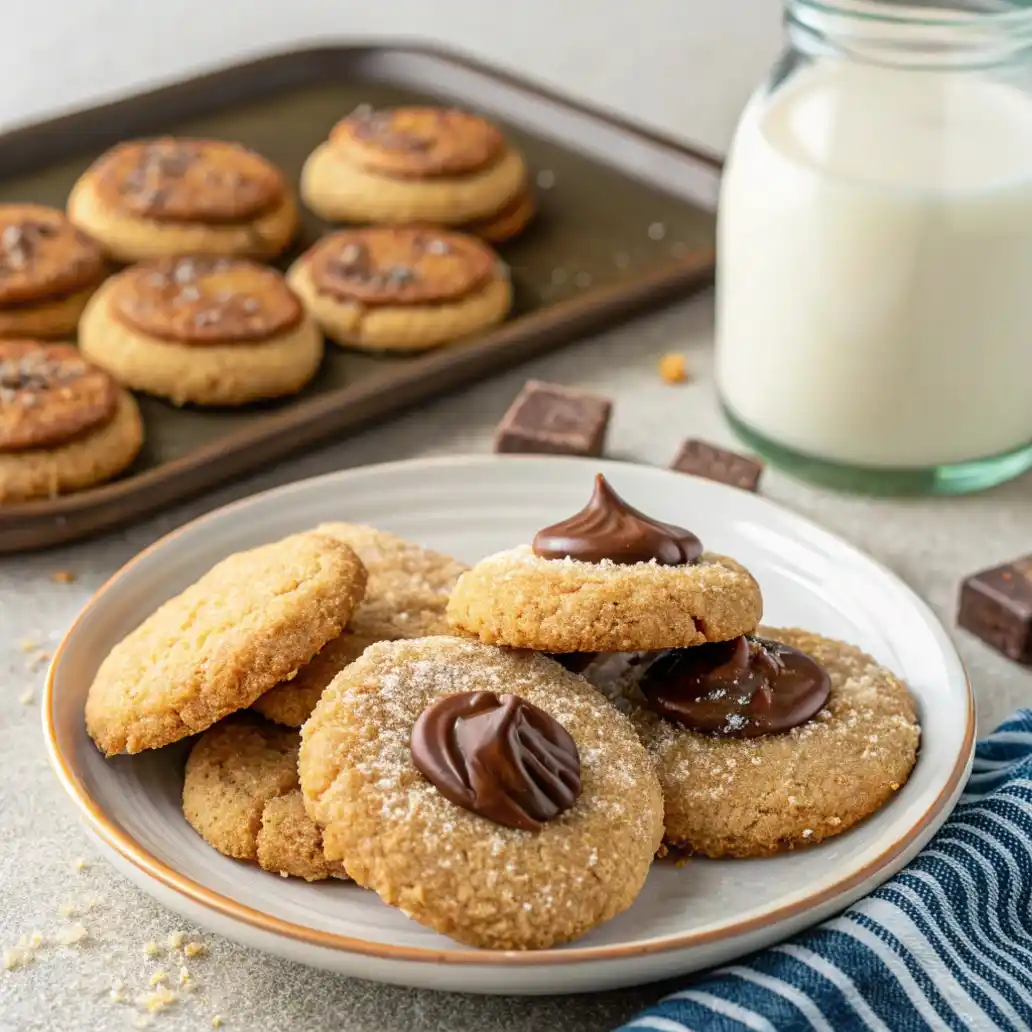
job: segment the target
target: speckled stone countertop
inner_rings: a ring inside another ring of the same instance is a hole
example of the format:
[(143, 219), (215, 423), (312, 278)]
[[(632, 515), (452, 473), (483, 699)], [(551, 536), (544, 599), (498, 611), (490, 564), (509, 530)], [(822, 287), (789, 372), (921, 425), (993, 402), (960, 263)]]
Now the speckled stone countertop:
[[(565, 998), (492, 998), (391, 988), (305, 969), (190, 928), (128, 884), (97, 856), (47, 765), (39, 724), (39, 698), (45, 664), (20, 646), (28, 638), (47, 652), (94, 590), (137, 551), (185, 520), (229, 500), (301, 477), (346, 467), (413, 456), (488, 451), (492, 427), (527, 376), (535, 376), (599, 390), (617, 400), (608, 450), (616, 457), (657, 464), (668, 463), (683, 436), (732, 442), (715, 406), (710, 373), (712, 306), (705, 296), (582, 343), (334, 446), (290, 460), (274, 470), (129, 529), (85, 544), (20, 558), (0, 557), (0, 804), (0, 951), (36, 929), (47, 935), (78, 921), (90, 937), (74, 947), (44, 947), (24, 969), (0, 973), (0, 1031), (14, 1032), (130, 1029), (141, 1016), (131, 999), (148, 988), (152, 973), (167, 968), (174, 984), (184, 962), (196, 987), (185, 1000), (156, 1015), (149, 1026), (159, 1032), (207, 1029), (216, 1013), (228, 1028), (260, 1032), (378, 1032), (415, 1029), (481, 1032), (557, 1028), (579, 1032), (613, 1027), (659, 996), (665, 986)], [(1031, 550), (1032, 477), (982, 495), (959, 499), (900, 501), (865, 500), (818, 491), (768, 470), (762, 493), (832, 529), (891, 566), (952, 625), (958, 581), (967, 573)], [(1006, 661), (963, 632), (955, 635), (977, 694), (983, 733), (1015, 706), (1032, 701), (1032, 674)], [(162, 944), (176, 928), (206, 944), (205, 954), (184, 961), (180, 955), (144, 956), (143, 947), (150, 939)], [(694, 382), (676, 387), (663, 384), (655, 372), (658, 358), (669, 349), (687, 353)], [(124, 983), (124, 1004), (110, 997), (115, 979)], [(83, 912), (77, 918), (60, 915), (65, 903)], [(76, 576), (71, 584), (56, 580), (65, 570)]]

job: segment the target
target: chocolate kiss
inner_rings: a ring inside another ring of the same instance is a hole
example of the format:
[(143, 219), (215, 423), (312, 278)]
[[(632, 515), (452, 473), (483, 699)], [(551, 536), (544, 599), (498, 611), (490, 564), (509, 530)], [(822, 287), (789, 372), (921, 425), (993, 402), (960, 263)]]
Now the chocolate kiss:
[(704, 551), (700, 540), (689, 530), (652, 519), (628, 504), (612, 489), (601, 473), (595, 477), (594, 492), (587, 506), (572, 517), (539, 531), (532, 542), (535, 555), (549, 559), (570, 558), (585, 562), (596, 563), (607, 559), (618, 564), (632, 564), (651, 561), (670, 566), (693, 564)]

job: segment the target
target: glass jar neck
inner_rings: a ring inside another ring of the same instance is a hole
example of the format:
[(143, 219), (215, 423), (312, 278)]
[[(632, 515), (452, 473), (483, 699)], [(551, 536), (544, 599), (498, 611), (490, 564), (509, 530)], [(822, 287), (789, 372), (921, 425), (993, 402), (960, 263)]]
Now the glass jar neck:
[(1017, 0), (985, 0), (942, 0), (931, 4), (895, 2), (891, 0), (785, 0), (785, 21), (790, 40), (797, 50), (811, 56), (836, 56), (871, 64), (910, 69), (983, 69), (1032, 63), (1032, 8)]

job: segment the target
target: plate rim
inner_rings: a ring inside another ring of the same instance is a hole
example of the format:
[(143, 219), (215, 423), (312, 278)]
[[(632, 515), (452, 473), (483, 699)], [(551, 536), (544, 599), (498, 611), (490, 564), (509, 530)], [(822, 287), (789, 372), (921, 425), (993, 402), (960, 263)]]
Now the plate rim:
[[(155, 540), (111, 575), (85, 604), (58, 643), (47, 673), (40, 713), (49, 762), (59, 781), (94, 834), (140, 872), (193, 903), (261, 931), (320, 948), (382, 960), (481, 967), (498, 965), (529, 966), (626, 960), (711, 945), (754, 933), (794, 919), (853, 891), (907, 852), (958, 794), (974, 748), (976, 723), (974, 695), (968, 671), (948, 634), (944, 641), (964, 676), (966, 702), (965, 732), (953, 768), (934, 800), (909, 828), (856, 872), (833, 883), (820, 892), (752, 917), (715, 929), (653, 938), (642, 942), (531, 951), (417, 947), (379, 943), (314, 928), (276, 917), (226, 896), (165, 864), (112, 822), (86, 788), (58, 744), (54, 711), (55, 675), (63, 652), (89, 614), (128, 572), (147, 557), (198, 526), (262, 500), (310, 487), (318, 482), (414, 468), (527, 462), (540, 463), (556, 462), (554, 457), (517, 455), (507, 456), (471, 454), (405, 459), (338, 470), (303, 479), (243, 497), (194, 518)], [(852, 543), (776, 501), (762, 496), (767, 504), (853, 550), (908, 593), (925, 617), (942, 626), (932, 609), (896, 573)], [(626, 463), (630, 467), (646, 468), (676, 476), (686, 476), (646, 464)], [(573, 459), (586, 465), (609, 460)]]

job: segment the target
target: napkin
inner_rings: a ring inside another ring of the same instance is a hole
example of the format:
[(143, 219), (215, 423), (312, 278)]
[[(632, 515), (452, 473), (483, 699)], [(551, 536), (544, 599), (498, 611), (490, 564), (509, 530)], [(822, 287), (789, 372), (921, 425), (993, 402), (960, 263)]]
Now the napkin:
[(955, 811), (923, 851), (900, 873), (838, 917), (737, 963), (705, 974), (624, 1025), (620, 1031), (690, 1032), (924, 1032), (928, 1030), (1032, 1030), (1032, 708), (1019, 711), (977, 746), (971, 777)]

